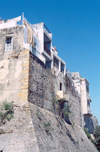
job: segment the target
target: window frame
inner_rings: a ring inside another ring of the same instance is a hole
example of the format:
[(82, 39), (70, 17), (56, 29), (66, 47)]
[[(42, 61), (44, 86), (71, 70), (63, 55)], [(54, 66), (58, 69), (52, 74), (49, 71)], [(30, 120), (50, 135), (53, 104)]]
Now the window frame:
[[(5, 50), (6, 52), (14, 50), (13, 49), (13, 37), (11, 36), (6, 36), (5, 43)], [(11, 40), (6, 40), (9, 39), (10, 39), (11, 37)], [(7, 43), (7, 41), (8, 41), (8, 42)]]
[(62, 91), (62, 83), (60, 81), (60, 91)]

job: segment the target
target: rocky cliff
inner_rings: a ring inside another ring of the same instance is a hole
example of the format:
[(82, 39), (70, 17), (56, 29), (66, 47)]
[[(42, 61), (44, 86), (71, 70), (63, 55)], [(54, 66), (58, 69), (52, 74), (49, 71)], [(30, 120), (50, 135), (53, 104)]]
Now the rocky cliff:
[(22, 103), (15, 102), (13, 103), (14, 107), (14, 118), (13, 118), (8, 122), (0, 127), (1, 130), (3, 130), (0, 135), (0, 150), (3, 150), (3, 152), (97, 152), (97, 151), (93, 144), (88, 139), (84, 131), (81, 127), (75, 125), (73, 126), (66, 123), (63, 119), (61, 120), (59, 116), (55, 115), (51, 112), (47, 110), (43, 109), (42, 109), (31, 103), (26, 102)]

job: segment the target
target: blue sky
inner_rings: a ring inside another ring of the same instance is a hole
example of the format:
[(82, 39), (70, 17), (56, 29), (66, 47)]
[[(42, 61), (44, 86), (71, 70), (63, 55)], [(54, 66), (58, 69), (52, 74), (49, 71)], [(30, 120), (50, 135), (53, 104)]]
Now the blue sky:
[(100, 80), (99, 82), (100, 76), (100, 0), (12, 0), (14, 1), (8, 0), (0, 0), (0, 15), (1, 19), (8, 19), (16, 17), (20, 15), (24, 12), (25, 16), (28, 20), (29, 22), (34, 24), (35, 23), (44, 22), (51, 32), (52, 32), (53, 36), (53, 43), (56, 47), (58, 51), (59, 56), (65, 61), (68, 69), (72, 72), (77, 72), (79, 71), (82, 77), (87, 79), (90, 83), (90, 95), (92, 99), (91, 108), (91, 109), (93, 113), (98, 119), (100, 125)]

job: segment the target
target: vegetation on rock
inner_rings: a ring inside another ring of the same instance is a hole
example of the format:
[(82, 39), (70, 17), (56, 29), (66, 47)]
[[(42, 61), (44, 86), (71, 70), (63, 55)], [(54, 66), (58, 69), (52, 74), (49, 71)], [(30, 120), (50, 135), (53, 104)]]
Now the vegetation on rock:
[[(84, 130), (89, 140), (92, 142), (95, 146), (100, 151), (99, 147), (100, 148), (100, 130), (99, 130), (99, 132), (97, 131), (98, 129), (97, 129), (94, 131), (94, 137), (95, 137), (95, 140), (94, 140), (91, 138), (91, 136), (85, 127)], [(96, 139), (98, 133), (99, 133), (99, 138)], [(97, 139), (99, 139), (99, 141)], [(100, 129), (100, 128), (99, 128)]]
[(47, 133), (49, 133), (51, 129), (50, 124), (50, 122), (44, 122), (44, 128)]
[(14, 112), (13, 107), (13, 103), (11, 102), (7, 102), (6, 100), (4, 101), (3, 102), (0, 106), (0, 125), (7, 123), (6, 122), (6, 121), (10, 121), (13, 117)]
[(60, 117), (64, 117), (67, 122), (71, 124), (73, 124), (71, 118), (72, 120), (73, 114), (71, 110), (71, 103), (70, 105), (67, 101), (66, 103), (66, 99), (62, 98), (58, 97), (60, 96), (54, 95), (56, 96), (53, 96), (52, 100), (55, 111), (55, 112), (58, 111), (59, 111), (59, 113)]
[(97, 126), (94, 131), (95, 143), (96, 146), (99, 151), (100, 151), (100, 126)]

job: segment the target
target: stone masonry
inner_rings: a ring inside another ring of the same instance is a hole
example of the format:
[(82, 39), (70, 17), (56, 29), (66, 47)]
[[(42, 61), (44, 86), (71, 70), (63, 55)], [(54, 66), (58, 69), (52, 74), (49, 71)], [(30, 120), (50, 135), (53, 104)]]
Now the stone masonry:
[(54, 75), (52, 75), (52, 73), (48, 70), (47, 70), (45, 65), (37, 58), (31, 54), (30, 61), (30, 69), (29, 86), (29, 100), (30, 102), (35, 104), (41, 107), (42, 108), (44, 108), (53, 112), (52, 105), (52, 98), (55, 93), (55, 79), (56, 79)]
[(72, 95), (71, 91), (68, 91), (66, 88), (65, 82), (64, 78), (60, 75), (61, 76), (56, 76), (49, 70), (46, 67), (40, 60), (33, 55), (31, 53), (30, 62), (30, 68), (29, 85), (29, 102), (33, 103), (38, 106), (45, 109), (53, 112), (54, 113), (55, 113), (53, 105), (53, 97), (56, 93), (57, 88), (57, 84), (59, 84), (59, 82), (62, 82), (66, 91), (66, 93), (69, 97), (69, 105), (71, 105), (71, 110), (73, 114), (73, 122), (80, 126), (81, 126), (82, 122), (81, 121), (81, 102), (79, 96), (76, 96)]

